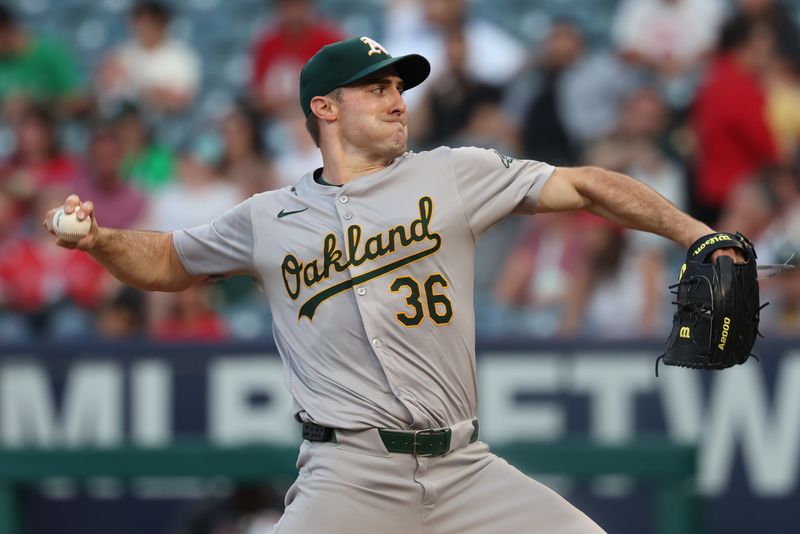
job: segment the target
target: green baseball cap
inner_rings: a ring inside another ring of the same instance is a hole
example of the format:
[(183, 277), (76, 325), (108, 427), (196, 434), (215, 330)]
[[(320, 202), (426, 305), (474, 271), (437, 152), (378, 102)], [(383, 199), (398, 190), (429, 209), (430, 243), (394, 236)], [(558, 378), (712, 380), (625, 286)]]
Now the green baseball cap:
[(420, 84), (430, 74), (430, 64), (423, 56), (416, 54), (392, 57), (385, 48), (376, 41), (368, 37), (359, 37), (340, 41), (321, 48), (304, 66), (300, 75), (300, 103), (306, 117), (311, 113), (310, 103), (313, 97), (324, 95), (335, 89), (352, 83), (388, 66), (394, 66), (404, 83), (404, 88), (409, 89)]

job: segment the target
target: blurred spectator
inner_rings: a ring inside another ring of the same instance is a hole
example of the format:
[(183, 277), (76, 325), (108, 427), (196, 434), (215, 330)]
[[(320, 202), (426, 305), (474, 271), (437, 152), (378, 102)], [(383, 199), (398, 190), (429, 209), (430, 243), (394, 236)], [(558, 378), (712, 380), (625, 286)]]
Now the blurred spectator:
[[(105, 297), (112, 284), (111, 276), (90, 256), (82, 252), (53, 246), (51, 238), (37, 219), (26, 228), (22, 226), (16, 234), (0, 235), (0, 337), (2, 341), (30, 341), (34, 339), (60, 339), (93, 336), (91, 313)], [(39, 190), (33, 208), (37, 214), (65, 199), (65, 190), (57, 188)], [(15, 228), (15, 224), (9, 224), (8, 228)]]
[(739, 231), (752, 240), (756, 240), (772, 221), (772, 211), (775, 201), (766, 181), (757, 177), (741, 182), (735, 186), (727, 197), (726, 201), (720, 212), (720, 216), (715, 227), (723, 231)]
[(773, 56), (774, 38), (769, 27), (743, 17), (734, 17), (723, 29), (717, 54), (697, 95), (692, 118), (697, 140), (695, 199), (694, 215), (713, 226), (717, 220), (721, 209), (734, 187), (763, 166), (776, 162), (778, 151), (767, 121), (763, 75)]
[[(237, 277), (198, 291), (183, 303), (169, 296), (151, 301), (109, 282), (88, 255), (40, 245), (37, 210), (43, 194), (59, 197), (75, 190), (98, 205), (98, 220), (110, 226), (151, 226), (166, 230), (204, 223), (248, 195), (290, 184), (322, 163), (298, 113), (296, 81), (300, 67), (319, 47), (342, 37), (337, 27), (316, 17), (313, 0), (275, 0), (275, 22), (254, 45), (250, 80), (253, 102), (274, 119), (266, 132), (248, 106), (237, 105), (219, 121), (217, 135), (204, 134), (179, 158), (155, 139), (150, 120), (163, 111), (187, 109), (198, 89), (199, 61), (192, 51), (168, 37), (169, 10), (156, 1), (137, 4), (131, 11), (132, 39), (105, 61), (97, 82), (104, 110), (123, 110), (93, 135), (85, 169), (61, 148), (61, 131), (69, 148), (80, 144), (57, 118), (84, 110), (78, 71), (62, 46), (22, 28), (7, 9), (0, 6), (0, 94), (16, 138), (11, 155), (0, 163), (0, 341), (97, 333), (107, 338), (133, 338), (145, 332), (163, 339), (258, 338), (269, 335), (268, 315), (249, 278)], [(494, 147), (511, 156), (523, 153), (518, 132), (524, 132), (525, 156), (554, 163), (591, 163), (630, 174), (655, 188), (682, 208), (685, 204), (684, 170), (675, 158), (675, 105), (691, 93), (693, 74), (701, 70), (725, 5), (717, 0), (644, 0), (619, 2), (612, 36), (622, 56), (588, 45), (580, 25), (558, 17), (525, 68), (526, 47), (499, 27), (470, 15), (468, 0), (394, 0), (387, 11), (384, 43), (393, 54), (423, 51), (435, 65), (426, 91), (408, 93), (410, 106), (419, 106), (410, 125), (414, 148), (443, 144)], [(800, 146), (800, 40), (791, 3), (774, 0), (730, 0), (738, 16), (726, 28), (693, 108), (692, 125), (697, 131), (697, 182), (692, 184), (706, 211), (694, 213), (724, 230), (740, 230), (757, 241), (760, 263), (780, 263), (799, 250), (800, 220), (796, 170), (773, 162), (795, 160)], [(509, 218), (481, 239), (476, 264), (476, 304), (482, 335), (513, 331), (537, 335), (571, 334), (631, 337), (666, 330), (669, 308), (663, 289), (673, 278), (674, 250), (655, 236), (619, 230), (590, 218), (548, 216), (532, 221)], [(800, 324), (800, 273), (790, 272), (761, 283), (765, 299), (774, 303), (763, 312), (765, 333), (795, 335)], [(138, 188), (154, 195), (152, 214)], [(496, 276), (497, 257), (508, 258), (502, 276)], [(264, 140), (276, 160), (266, 157)]]
[(125, 181), (134, 185), (146, 192), (156, 192), (168, 184), (174, 179), (176, 168), (176, 159), (172, 150), (157, 142), (152, 128), (148, 126), (139, 107), (133, 104), (125, 104), (115, 118), (113, 122), (123, 146), (123, 159), (121, 167), (121, 173)]
[(676, 150), (672, 144), (670, 125), (671, 115), (662, 94), (652, 87), (642, 87), (631, 94), (623, 105), (618, 125), (613, 133), (590, 146), (586, 154), (586, 159), (596, 165), (628, 174), (650, 186), (680, 208), (685, 210), (688, 206), (688, 201), (686, 177)]
[(282, 114), (285, 110), (299, 107), (298, 94), (298, 81), (300, 72), (304, 64), (322, 47), (345, 37), (332, 22), (319, 20), (314, 12), (312, 0), (277, 0), (276, 25), (266, 30), (254, 46), (250, 86), (251, 97), (257, 108), (266, 115)]
[(122, 340), (133, 340), (143, 337), (146, 332), (146, 320), (145, 293), (140, 290), (127, 286), (122, 286), (118, 292), (102, 304), (95, 317), (96, 329), (98, 336), (105, 339)]
[[(800, 264), (800, 173), (796, 166), (782, 166), (767, 171), (761, 177), (769, 186), (764, 189), (772, 200), (773, 218), (756, 239), (755, 244), (759, 254), (759, 264), (780, 264), (788, 262), (794, 265)], [(800, 328), (800, 269), (793, 269), (782, 273), (778, 277), (764, 279), (760, 283), (762, 299), (771, 303), (762, 311), (760, 328), (765, 335), (796, 336)]]
[[(576, 214), (579, 241), (575, 244), (578, 257), (570, 277), (563, 304), (558, 333), (562, 336), (572, 337), (577, 335), (596, 338), (623, 337), (637, 336), (636, 319), (643, 310), (636, 305), (643, 283), (631, 275), (623, 284), (619, 284), (619, 273), (632, 266), (624, 255), (625, 244), (625, 234), (622, 229), (599, 217), (586, 213)], [(599, 297), (609, 293), (607, 287), (612, 287), (611, 292), (617, 291), (616, 300), (610, 308), (607, 301), (598, 316), (595, 311)], [(634, 275), (642, 272), (636, 269)], [(613, 308), (614, 314), (608, 313)]]
[(787, 62), (776, 62), (769, 73), (766, 100), (768, 124), (777, 144), (781, 159), (787, 161), (797, 159), (800, 154), (800, 72)]
[(77, 160), (63, 151), (58, 136), (58, 125), (53, 114), (40, 104), (25, 108), (15, 126), (15, 148), (9, 158), (0, 164), (0, 189), (5, 190), (15, 202), (15, 212), (19, 217), (29, 212), (34, 195), (43, 188), (55, 186), (72, 187), (77, 178), (79, 166)]
[(7, 344), (13, 342), (26, 340), (29, 335), (24, 327), (25, 322), (19, 311), (15, 310), (14, 302), (19, 300), (11, 291), (19, 291), (14, 286), (16, 282), (13, 271), (8, 264), (8, 257), (16, 252), (16, 240), (20, 225), (20, 219), (15, 213), (13, 200), (6, 192), (0, 189), (0, 343)]
[(33, 35), (19, 24), (14, 15), (8, 7), (0, 4), (0, 98), (5, 116), (13, 120), (18, 116), (25, 106), (33, 102), (48, 105), (59, 115), (72, 115), (87, 110), (88, 100), (79, 88), (79, 76), (77, 66), (64, 45), (47, 38)]
[[(474, 281), (475, 299), (477, 303), (477, 323), (480, 330), (495, 334), (500, 330), (510, 327), (512, 323), (506, 320), (493, 295), (497, 276), (498, 258), (505, 258), (515, 245), (525, 217), (506, 217), (490, 228), (477, 243), (474, 271)], [(465, 110), (464, 125), (452, 136), (443, 140), (442, 144), (449, 146), (473, 146), (495, 150), (504, 156), (515, 156), (520, 153), (515, 130), (501, 105), (501, 89), (484, 85), (484, 89), (473, 94), (471, 105)]]
[(565, 304), (573, 278), (583, 257), (584, 239), (587, 235), (586, 219), (570, 213), (553, 213), (536, 216), (536, 221), (525, 221), (523, 230), (510, 253), (505, 255), (506, 261), (496, 280), (494, 295), (495, 304), (499, 307), (501, 315), (493, 324), (496, 333), (506, 328), (524, 335), (547, 337), (556, 335), (562, 328), (562, 318), (565, 312)]
[[(166, 187), (153, 197), (147, 227), (159, 231), (170, 231), (205, 224), (242, 200), (241, 190), (218, 172), (223, 155), (221, 140), (214, 133), (208, 132), (197, 136), (179, 158), (177, 180)], [(219, 294), (217, 288), (212, 289), (203, 284), (180, 293), (148, 293), (148, 329), (154, 338), (165, 341), (212, 341), (228, 338), (228, 329), (222, 317), (211, 306), (211, 296)]]
[(278, 183), (271, 165), (265, 154), (265, 142), (262, 137), (262, 133), (258, 116), (245, 102), (237, 102), (222, 119), (219, 127), (223, 140), (223, 153), (219, 168), (222, 175), (226, 177), (239, 188), (242, 198), (248, 198), (254, 194), (278, 188)]
[[(782, 273), (778, 277), (760, 281), (762, 300), (771, 303), (761, 311), (760, 331), (766, 336), (775, 335), (792, 338), (796, 338), (800, 329), (800, 269), (791, 269)], [(793, 223), (794, 231), (800, 231), (800, 222), (796, 217)], [(797, 254), (800, 254), (800, 247), (792, 251), (796, 254), (794, 264), (797, 265)], [(789, 259), (789, 256), (781, 258), (785, 261)]]
[(577, 162), (583, 144), (609, 133), (615, 128), (622, 102), (637, 84), (631, 72), (611, 54), (602, 50), (587, 52), (581, 28), (572, 20), (562, 19), (554, 23), (532, 64), (509, 91), (508, 105), (509, 116), (518, 117), (524, 156), (557, 165), (571, 165)]
[(118, 131), (110, 124), (98, 124), (93, 127), (90, 140), (87, 160), (76, 184), (75, 191), (83, 201), (94, 201), (96, 217), (100, 225), (122, 229), (139, 227), (146, 214), (147, 200), (144, 194), (135, 187), (125, 182), (121, 173), (123, 157), (123, 148)]
[(158, 313), (152, 313), (152, 336), (159, 341), (173, 342), (222, 341), (228, 337), (227, 328), (224, 322), (211, 306), (211, 300), (212, 290), (210, 284), (197, 284), (180, 292), (153, 294), (153, 301), (157, 303)]
[[(494, 85), (506, 85), (525, 63), (526, 53), (525, 45), (502, 28), (480, 18), (469, 16), (467, 0), (392, 0), (386, 9), (384, 19), (384, 43), (391, 54), (395, 56), (410, 53), (423, 54), (430, 62), (432, 79), (440, 76), (447, 66), (447, 36), (449, 32), (463, 32), (465, 44), (466, 62), (466, 71), (478, 81)], [(406, 103), (411, 108), (416, 108), (420, 101), (422, 93), (411, 91), (406, 96)]]
[(217, 169), (221, 162), (223, 155), (221, 141), (214, 133), (207, 133), (198, 136), (181, 156), (178, 166), (178, 179), (163, 189), (152, 200), (148, 227), (153, 230), (170, 231), (197, 226), (206, 223), (243, 200), (240, 190), (224, 176), (220, 175)]
[[(178, 167), (178, 180), (164, 188), (153, 198), (148, 227), (154, 230), (167, 231), (197, 226), (205, 223), (237, 204), (249, 195), (262, 192), (272, 187), (272, 177), (266, 162), (255, 148), (259, 143), (255, 141), (257, 129), (249, 129), (255, 124), (243, 116), (241, 108), (234, 108), (223, 121), (221, 128), (226, 137), (225, 146), (215, 132), (209, 132), (199, 135), (181, 156)], [(247, 333), (243, 334), (233, 325), (230, 334), (240, 337), (264, 330), (263, 300), (258, 298), (255, 307), (249, 303), (256, 288), (249, 277), (234, 277), (216, 284), (215, 292), (217, 308), (225, 307), (225, 313), (237, 314), (241, 317), (247, 316)], [(164, 294), (150, 296), (150, 309), (156, 317), (165, 309), (172, 305), (172, 297)], [(234, 179), (228, 172), (240, 173)]]
[(613, 37), (620, 52), (632, 64), (641, 66), (654, 74), (669, 104), (674, 108), (681, 109), (689, 105), (694, 92), (698, 72), (704, 60), (713, 49), (717, 35), (725, 14), (724, 4), (718, 0), (625, 0), (618, 8), (614, 20)]
[(186, 44), (172, 38), (167, 34), (172, 12), (166, 4), (156, 1), (145, 1), (136, 4), (131, 10), (130, 19), (133, 38), (111, 53), (103, 62), (98, 73), (97, 88), (101, 109), (122, 101), (135, 101), (152, 110), (169, 113), (182, 112), (191, 105), (199, 89), (200, 73), (200, 57)]
[[(663, 296), (668, 277), (665, 268), (675, 247), (669, 241), (649, 233), (620, 229), (598, 220), (588, 220), (582, 259), (575, 271), (564, 304), (565, 312), (561, 333), (622, 338), (658, 335), (668, 328), (670, 314)], [(586, 154), (586, 163), (625, 173), (647, 184), (679, 207), (685, 209), (687, 202), (685, 175), (682, 168), (672, 159), (666, 141), (668, 137), (669, 111), (660, 92), (652, 88), (644, 87), (633, 93), (624, 104), (617, 128), (613, 134), (591, 145)], [(625, 306), (612, 315), (607, 312), (616, 306)]]
[[(773, 233), (783, 226), (781, 222), (791, 218), (791, 211), (799, 208), (798, 197), (797, 173), (792, 167), (780, 165), (763, 168), (750, 179), (739, 184), (732, 190), (722, 211), (718, 226), (719, 230), (731, 232), (739, 231), (755, 242), (759, 241), (768, 228), (773, 227)], [(763, 261), (759, 252), (759, 260)]]
[(465, 127), (473, 112), (481, 103), (491, 100), (498, 103), (502, 92), (500, 88), (477, 80), (466, 68), (467, 51), (464, 33), (461, 28), (446, 32), (445, 44), (446, 50), (446, 65), (441, 73), (435, 78), (427, 82), (423, 99), (409, 125), (411, 141), (424, 149), (440, 146), (456, 135)]
[(274, 165), (278, 186), (294, 185), (309, 171), (322, 167), (322, 158), (320, 152), (306, 129), (306, 119), (298, 105), (290, 115), (274, 125), (270, 135), (270, 145), (275, 156)]
[(790, 9), (780, 0), (736, 0), (735, 5), (737, 14), (758, 23), (764, 24), (770, 28), (775, 38), (776, 55), (781, 62), (793, 69), (800, 69), (800, 30)]
[(542, 55), (535, 59), (537, 80), (537, 86), (522, 115), (521, 138), (524, 156), (558, 165), (571, 165), (577, 162), (578, 147), (568, 132), (565, 117), (563, 112), (566, 104), (564, 96), (564, 75), (570, 68), (578, 63), (583, 53), (583, 38), (576, 26), (570, 23), (557, 23), (551, 29), (542, 48)]
[(736, 0), (735, 5), (738, 16), (746, 18), (757, 24), (768, 26), (775, 38), (775, 55), (768, 71), (767, 100), (768, 121), (779, 147), (782, 158), (788, 160), (797, 155), (800, 138), (800, 30), (792, 13), (783, 2), (776, 0)]
[(492, 149), (501, 153), (515, 155), (519, 154), (520, 149), (514, 126), (501, 105), (501, 94), (499, 89), (487, 88), (479, 94), (465, 117), (466, 123), (454, 136), (445, 140), (444, 144), (450, 146), (473, 146)]
[(665, 289), (678, 271), (677, 265), (671, 270), (665, 271), (665, 246), (654, 241), (636, 244), (629, 233), (606, 231), (599, 227), (590, 234), (590, 246), (586, 260), (577, 274), (570, 289), (570, 301), (576, 304), (567, 308), (563, 333), (602, 339), (630, 339), (650, 337), (660, 338), (669, 326), (671, 318), (669, 300), (665, 298)]

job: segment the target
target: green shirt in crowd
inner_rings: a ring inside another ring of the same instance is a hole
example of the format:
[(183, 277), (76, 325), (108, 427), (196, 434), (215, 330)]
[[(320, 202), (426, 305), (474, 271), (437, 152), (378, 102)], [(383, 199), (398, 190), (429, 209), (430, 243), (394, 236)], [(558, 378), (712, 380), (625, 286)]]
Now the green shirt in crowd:
[(150, 145), (140, 152), (125, 157), (122, 164), (122, 174), (128, 182), (145, 191), (151, 191), (156, 190), (171, 182), (174, 177), (176, 162), (173, 152), (166, 148), (158, 145)]
[(38, 101), (45, 101), (69, 95), (74, 92), (78, 85), (78, 70), (73, 60), (66, 51), (64, 46), (50, 39), (44, 38), (30, 38), (25, 48), (21, 53), (13, 55), (0, 55), (0, 100), (19, 95)]

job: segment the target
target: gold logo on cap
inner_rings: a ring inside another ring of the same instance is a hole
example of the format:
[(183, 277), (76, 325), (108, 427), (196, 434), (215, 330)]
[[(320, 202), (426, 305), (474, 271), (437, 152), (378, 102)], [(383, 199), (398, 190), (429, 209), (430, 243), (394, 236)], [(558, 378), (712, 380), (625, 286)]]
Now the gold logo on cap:
[(360, 41), (370, 47), (368, 54), (370, 56), (374, 54), (378, 54), (382, 53), (386, 55), (390, 55), (386, 49), (382, 45), (376, 41), (368, 37), (364, 36), (360, 38)]

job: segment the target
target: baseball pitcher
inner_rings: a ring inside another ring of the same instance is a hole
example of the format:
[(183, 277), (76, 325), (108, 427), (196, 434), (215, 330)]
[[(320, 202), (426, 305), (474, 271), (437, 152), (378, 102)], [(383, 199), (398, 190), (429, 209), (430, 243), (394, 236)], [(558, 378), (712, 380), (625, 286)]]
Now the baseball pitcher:
[[(473, 269), (476, 240), (506, 215), (584, 209), (625, 226), (658, 234), (687, 246), (712, 231), (639, 182), (598, 168), (555, 168), (547, 163), (514, 159), (488, 149), (443, 147), (424, 153), (407, 152), (407, 111), (402, 93), (425, 81), (431, 67), (421, 55), (392, 56), (378, 42), (363, 36), (326, 46), (307, 62), (300, 77), (300, 100), (310, 133), (321, 150), (324, 166), (303, 176), (295, 186), (257, 194), (206, 225), (169, 233), (114, 230), (97, 225), (91, 200), (67, 197), (64, 210), (92, 220), (91, 232), (76, 244), (59, 241), (59, 245), (84, 249), (124, 283), (148, 290), (178, 291), (207, 278), (246, 273), (259, 281), (273, 312), (275, 339), (304, 439), (299, 451), (297, 480), (287, 493), (285, 514), (275, 528), (279, 534), (482, 534), (536, 532), (551, 534), (603, 533), (602, 529), (563, 498), (495, 456), (479, 438), (473, 306)], [(720, 247), (713, 253), (743, 259), (735, 249)]]

